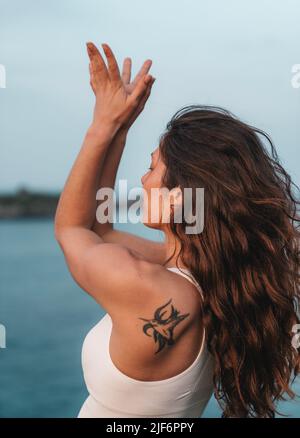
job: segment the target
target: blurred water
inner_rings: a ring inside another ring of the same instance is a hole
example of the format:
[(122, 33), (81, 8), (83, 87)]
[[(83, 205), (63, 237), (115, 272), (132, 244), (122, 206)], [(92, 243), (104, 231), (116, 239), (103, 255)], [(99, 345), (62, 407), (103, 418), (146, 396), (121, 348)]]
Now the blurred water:
[[(87, 395), (83, 379), (81, 365), (81, 346), (87, 332), (104, 314), (104, 310), (88, 295), (76, 285), (68, 271), (62, 254), (53, 236), (53, 223), (47, 220), (0, 221), (0, 323), (4, 324), (7, 330), (6, 349), (0, 349), (0, 417), (75, 417)], [(153, 230), (149, 230), (141, 224), (117, 224), (116, 228), (138, 233), (143, 236), (161, 240), (162, 236)], [(300, 402), (291, 401), (279, 404), (280, 411), (293, 417), (300, 417)], [(220, 411), (214, 398), (212, 398), (205, 412), (204, 417), (220, 417)], [(296, 389), (300, 394), (300, 383)]]

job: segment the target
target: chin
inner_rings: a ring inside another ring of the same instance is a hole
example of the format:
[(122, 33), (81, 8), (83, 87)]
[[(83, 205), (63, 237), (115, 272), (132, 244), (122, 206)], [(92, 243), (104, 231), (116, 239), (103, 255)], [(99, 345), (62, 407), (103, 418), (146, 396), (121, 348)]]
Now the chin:
[(149, 228), (153, 229), (160, 230), (162, 229), (161, 216), (160, 218), (161, 214), (160, 212), (156, 212), (156, 214), (153, 214), (153, 219), (151, 216), (151, 208), (149, 205), (148, 212), (144, 204), (143, 205), (141, 211), (141, 223), (142, 223)]
[(141, 223), (142, 223), (147, 227), (153, 229), (161, 230), (161, 223), (157, 222), (153, 222), (146, 220), (143, 218), (142, 217)]

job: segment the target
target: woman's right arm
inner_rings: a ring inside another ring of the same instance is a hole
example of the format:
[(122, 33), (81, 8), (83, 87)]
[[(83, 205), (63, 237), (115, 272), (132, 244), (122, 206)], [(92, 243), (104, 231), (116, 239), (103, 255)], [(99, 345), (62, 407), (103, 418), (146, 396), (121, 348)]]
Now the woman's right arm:
[(167, 258), (166, 251), (166, 246), (164, 242), (158, 242), (135, 235), (131, 233), (113, 229), (111, 229), (101, 236), (104, 241), (108, 243), (117, 243), (122, 245), (129, 249), (135, 256), (143, 260), (145, 260), (151, 263), (163, 265)]
[[(149, 262), (157, 264), (163, 264), (166, 259), (166, 246), (164, 242), (158, 242), (135, 235), (131, 233), (114, 229), (113, 224), (108, 222), (103, 224), (99, 223), (96, 218), (93, 227), (93, 231), (97, 233), (106, 243), (117, 243), (126, 247), (134, 253), (134, 255)], [(114, 188), (117, 170), (118, 170), (120, 160), (126, 143), (127, 131), (123, 130), (118, 132), (108, 150), (106, 155), (102, 172), (100, 178), (100, 186)]]
[[(132, 251), (136, 257), (146, 260), (152, 263), (163, 264), (166, 259), (166, 247), (164, 242), (158, 242), (138, 236), (128, 232), (119, 231), (113, 228), (113, 224), (108, 222), (103, 224), (99, 223), (95, 217), (93, 229), (106, 243), (117, 243), (126, 247)], [(106, 154), (99, 181), (99, 187), (108, 187), (114, 189), (116, 177), (119, 165), (124, 149), (129, 129), (142, 110), (150, 94), (152, 83), (148, 87), (147, 92), (142, 100), (140, 105), (136, 112), (127, 126), (117, 132)], [(126, 58), (123, 64), (122, 77), (126, 90), (130, 93), (134, 90), (135, 86), (138, 81), (140, 76), (148, 72), (153, 62), (149, 60), (145, 62), (133, 81), (130, 83), (131, 69), (131, 59)]]

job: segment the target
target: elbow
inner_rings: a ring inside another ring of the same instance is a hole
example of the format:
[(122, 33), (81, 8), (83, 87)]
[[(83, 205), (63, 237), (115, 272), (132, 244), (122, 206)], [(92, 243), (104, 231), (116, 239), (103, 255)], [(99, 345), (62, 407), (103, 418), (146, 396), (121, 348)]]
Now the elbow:
[(57, 242), (58, 241), (59, 241), (60, 232), (61, 228), (59, 224), (57, 218), (57, 214), (54, 219), (54, 236)]
[(54, 236), (56, 241), (59, 242), (60, 235), (61, 231), (61, 224), (60, 226), (58, 218), (58, 214), (57, 209), (55, 214), (54, 221)]
[(54, 235), (55, 239), (59, 244), (61, 240), (61, 228), (59, 227), (55, 224), (54, 225)]
[(68, 240), (66, 237), (66, 232), (65, 234), (66, 229), (67, 228), (54, 226), (54, 236), (57, 243), (62, 252), (65, 253), (66, 249), (66, 244)]
[(56, 241), (61, 245), (63, 233), (65, 228), (57, 223), (57, 221), (55, 221), (54, 224), (54, 236)]
[(54, 220), (54, 236), (56, 241), (60, 244), (61, 244), (63, 234), (66, 229), (67, 225), (61, 216), (56, 213)]

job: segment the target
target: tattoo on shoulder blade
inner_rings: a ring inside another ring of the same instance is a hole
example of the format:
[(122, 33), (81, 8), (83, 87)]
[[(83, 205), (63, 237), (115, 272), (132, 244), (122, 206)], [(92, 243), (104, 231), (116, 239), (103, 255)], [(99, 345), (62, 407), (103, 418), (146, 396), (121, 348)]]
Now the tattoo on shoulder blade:
[[(170, 345), (174, 344), (173, 333), (174, 328), (178, 324), (188, 316), (189, 316), (189, 313), (180, 315), (178, 310), (174, 308), (172, 304), (169, 306), (172, 300), (172, 297), (167, 303), (157, 309), (154, 314), (154, 318), (152, 319), (138, 318), (146, 322), (143, 327), (143, 332), (148, 336), (153, 336), (155, 343), (158, 343), (159, 347), (155, 354), (162, 350), (165, 345)], [(163, 317), (166, 313), (168, 309), (169, 311), (169, 316), (164, 318)], [(151, 328), (152, 334), (147, 333)], [(168, 305), (169, 308), (163, 311)]]

